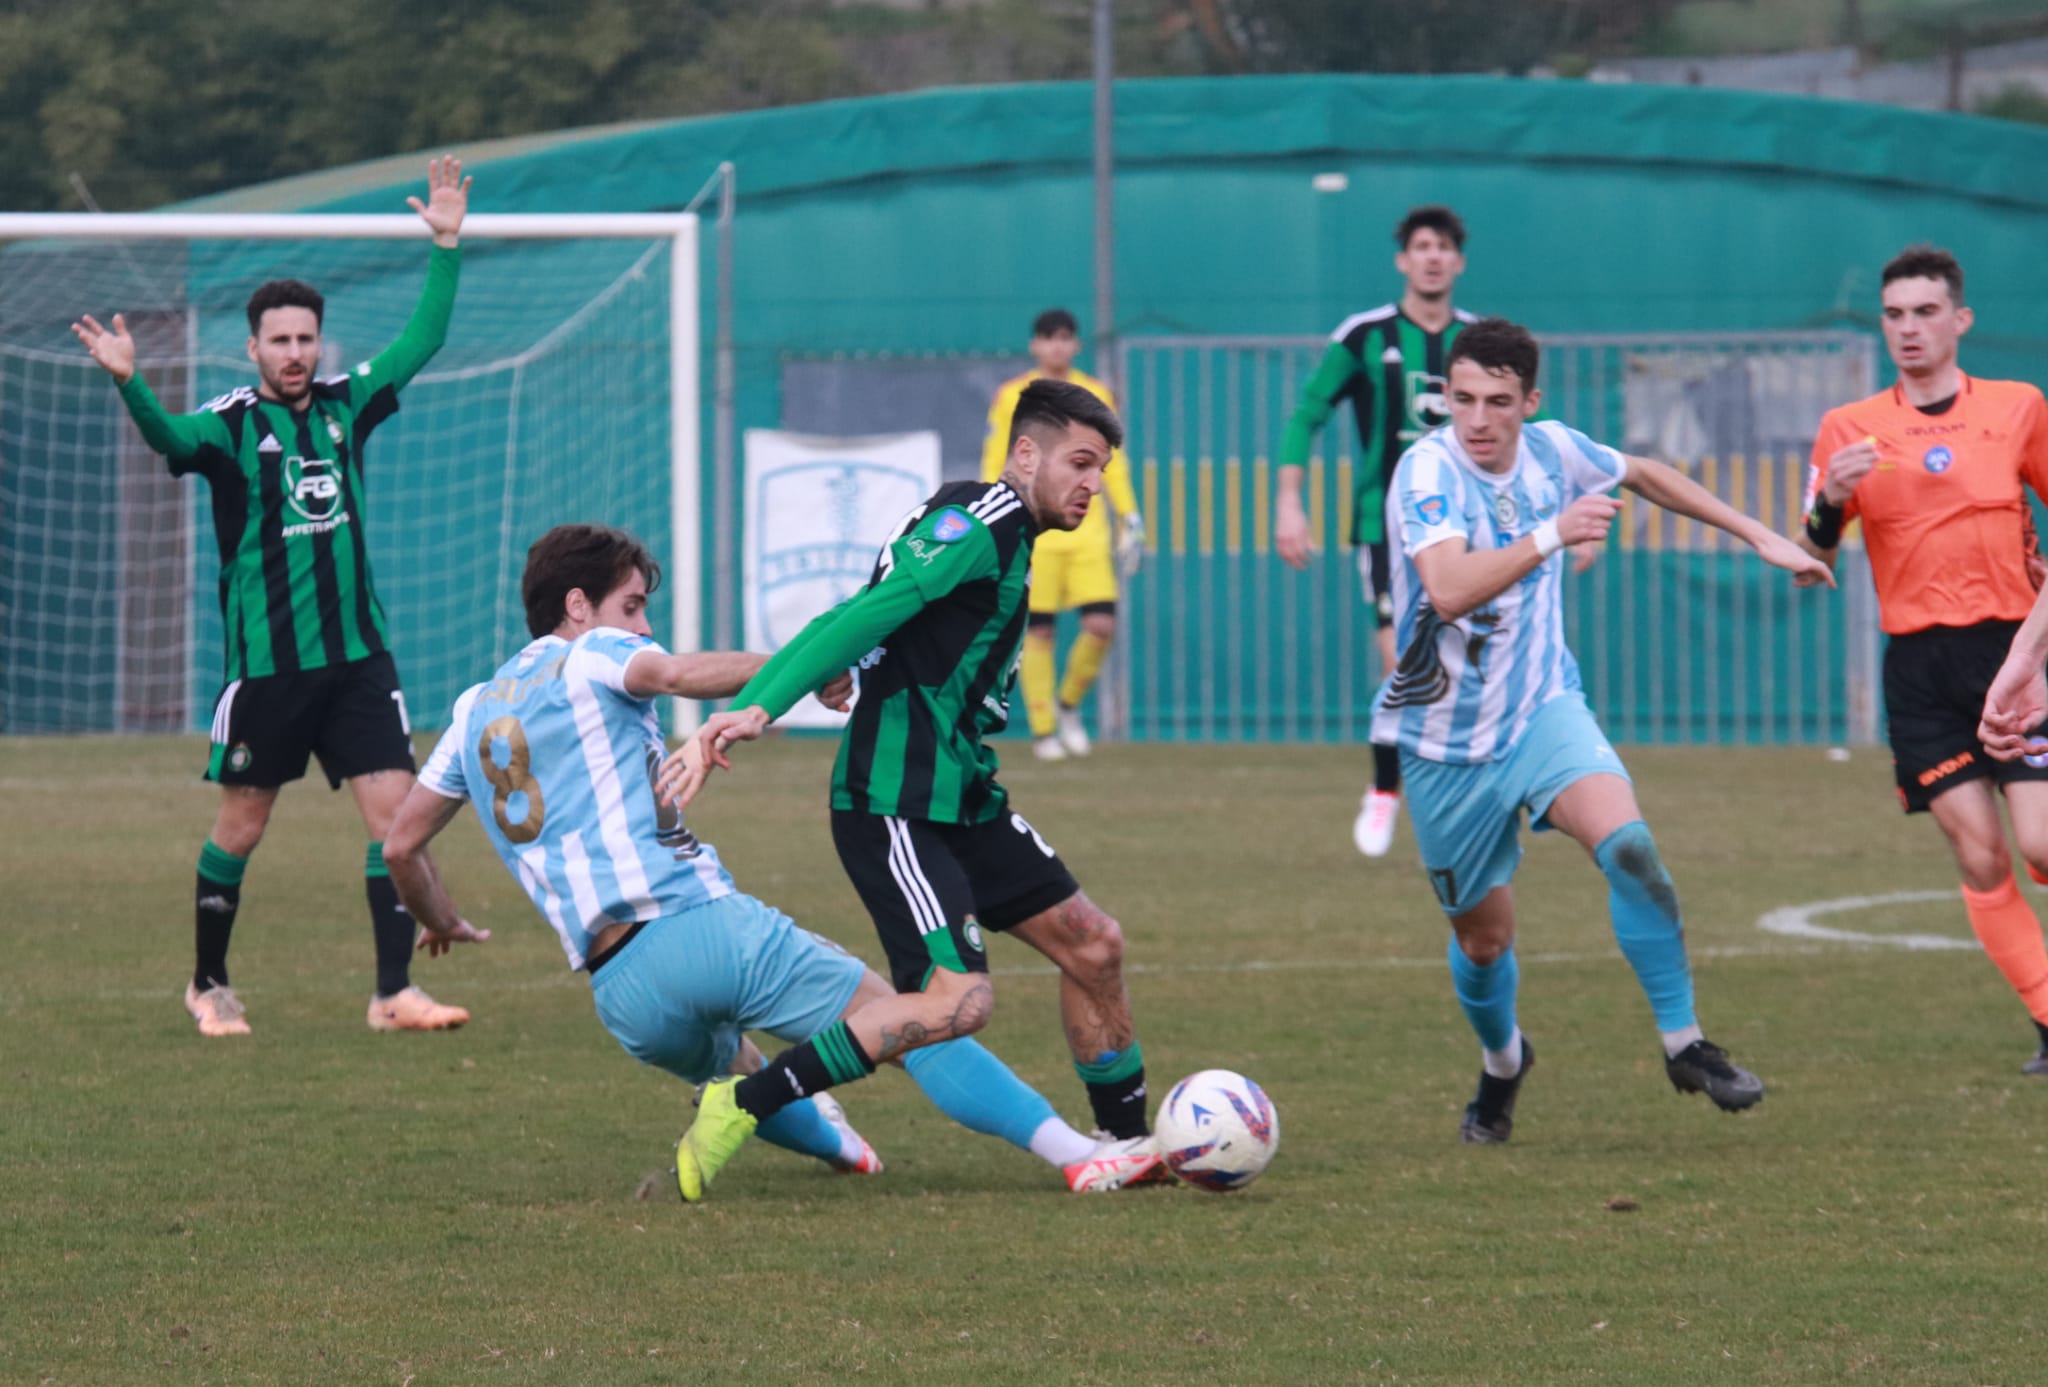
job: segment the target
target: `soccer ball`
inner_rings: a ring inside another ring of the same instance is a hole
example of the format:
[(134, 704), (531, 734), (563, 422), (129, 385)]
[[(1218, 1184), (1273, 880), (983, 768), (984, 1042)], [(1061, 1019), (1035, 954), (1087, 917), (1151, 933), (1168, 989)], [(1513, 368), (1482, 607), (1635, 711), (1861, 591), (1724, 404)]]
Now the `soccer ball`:
[(1173, 1086), (1159, 1112), (1155, 1129), (1166, 1165), (1182, 1180), (1201, 1189), (1220, 1192), (1246, 1187), (1266, 1169), (1276, 1152), (1280, 1133), (1277, 1111), (1256, 1083), (1233, 1071), (1214, 1069), (1195, 1073)]

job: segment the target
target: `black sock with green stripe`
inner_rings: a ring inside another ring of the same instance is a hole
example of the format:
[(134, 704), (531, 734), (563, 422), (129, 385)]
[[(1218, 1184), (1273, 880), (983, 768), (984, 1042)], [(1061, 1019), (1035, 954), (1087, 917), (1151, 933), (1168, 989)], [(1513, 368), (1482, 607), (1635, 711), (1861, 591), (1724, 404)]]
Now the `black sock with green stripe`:
[(853, 1082), (873, 1073), (876, 1066), (842, 1019), (810, 1039), (781, 1053), (756, 1073), (739, 1081), (733, 1093), (737, 1105), (760, 1121), (766, 1121), (791, 1103), (838, 1085)]
[(209, 839), (204, 843), (197, 864), (195, 899), (195, 967), (193, 985), (199, 991), (228, 983), (227, 952), (239, 905), (240, 888), (249, 859), (224, 852)]
[(400, 901), (385, 864), (381, 841), (368, 844), (365, 863), (365, 884), (376, 949), (376, 996), (388, 998), (410, 986), (409, 968), (416, 941), (414, 921)]
[(1094, 1063), (1075, 1062), (1076, 1070), (1086, 1086), (1097, 1126), (1114, 1139), (1121, 1140), (1148, 1135), (1150, 1131), (1146, 1108), (1146, 1090), (1142, 1050), (1135, 1038), (1125, 1050), (1104, 1052)]

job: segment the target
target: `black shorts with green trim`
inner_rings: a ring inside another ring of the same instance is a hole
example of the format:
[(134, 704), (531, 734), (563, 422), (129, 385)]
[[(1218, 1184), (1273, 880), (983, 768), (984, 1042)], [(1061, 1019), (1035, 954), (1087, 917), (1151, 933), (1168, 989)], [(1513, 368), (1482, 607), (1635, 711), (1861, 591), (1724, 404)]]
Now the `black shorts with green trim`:
[(316, 755), (333, 789), (355, 776), (379, 771), (416, 769), (408, 722), (394, 661), (387, 651), (362, 659), (305, 671), (231, 681), (215, 702), (207, 778), (220, 784), (274, 788), (303, 777), (310, 758)]
[(891, 981), (899, 992), (922, 992), (934, 968), (973, 974), (989, 971), (983, 931), (1007, 930), (1076, 895), (1079, 884), (1052, 848), (1021, 815), (1009, 812), (982, 824), (952, 824), (834, 809), (831, 817), (833, 838), (843, 866), (873, 920), (890, 966)]

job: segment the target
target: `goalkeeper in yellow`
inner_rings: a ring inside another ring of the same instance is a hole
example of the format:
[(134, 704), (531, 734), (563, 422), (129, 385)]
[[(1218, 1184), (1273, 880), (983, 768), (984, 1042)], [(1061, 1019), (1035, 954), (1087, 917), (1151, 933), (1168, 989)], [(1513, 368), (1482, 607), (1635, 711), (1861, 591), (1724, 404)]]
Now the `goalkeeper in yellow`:
[[(1078, 709), (1099, 673), (1116, 631), (1119, 573), (1134, 572), (1143, 553), (1144, 531), (1126, 460), (1119, 449), (1104, 472), (1106, 499), (1115, 512), (1115, 528), (1099, 497), (1081, 526), (1070, 532), (1050, 531), (1036, 538), (1033, 557), (1028, 622), (1019, 671), (1036, 756), (1046, 761), (1086, 755), (1092, 747)], [(1051, 308), (1034, 319), (1029, 349), (1035, 368), (1002, 384), (992, 401), (983, 453), (982, 480), (990, 483), (1000, 478), (1008, 453), (1011, 419), (1020, 393), (1036, 379), (1054, 379), (1079, 384), (1114, 409), (1115, 401), (1104, 384), (1073, 366), (1081, 346), (1076, 319), (1064, 308)], [(1055, 625), (1059, 612), (1078, 608), (1082, 630), (1068, 655), (1064, 679), (1056, 684)]]

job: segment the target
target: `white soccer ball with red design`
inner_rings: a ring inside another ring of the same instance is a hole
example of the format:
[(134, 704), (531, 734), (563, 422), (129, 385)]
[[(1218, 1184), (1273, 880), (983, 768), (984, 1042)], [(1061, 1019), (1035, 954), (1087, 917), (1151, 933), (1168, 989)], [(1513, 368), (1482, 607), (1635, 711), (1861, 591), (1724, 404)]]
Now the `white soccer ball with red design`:
[(1212, 1069), (1193, 1074), (1172, 1087), (1156, 1118), (1155, 1131), (1167, 1166), (1183, 1181), (1202, 1189), (1220, 1192), (1244, 1188), (1268, 1167), (1277, 1149), (1280, 1131), (1276, 1108), (1256, 1083), (1230, 1070)]

